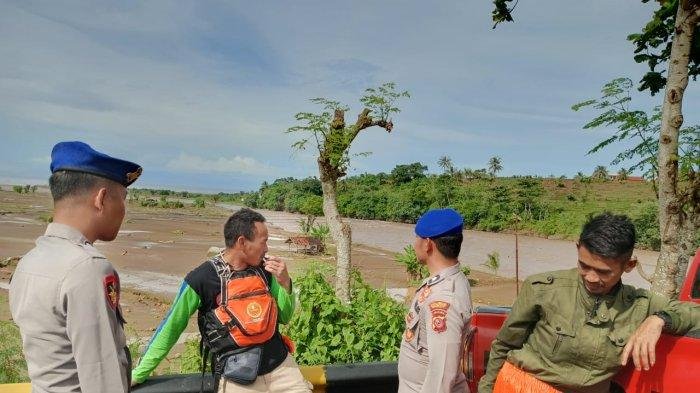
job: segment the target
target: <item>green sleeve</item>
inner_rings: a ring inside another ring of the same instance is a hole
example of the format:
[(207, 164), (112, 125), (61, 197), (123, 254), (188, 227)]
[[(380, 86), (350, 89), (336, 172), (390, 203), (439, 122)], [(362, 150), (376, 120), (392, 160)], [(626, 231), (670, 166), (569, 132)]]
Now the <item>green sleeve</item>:
[(200, 297), (184, 280), (171, 308), (166, 316), (157, 329), (144, 352), (137, 367), (132, 372), (132, 380), (136, 383), (141, 383), (146, 380), (175, 344), (186, 327), (191, 316), (199, 307), (201, 303)]
[(659, 297), (665, 300), (668, 303), (661, 309), (670, 316), (672, 321), (669, 333), (677, 335), (683, 335), (692, 330), (700, 328), (700, 305), (694, 303), (678, 301), (679, 300), (669, 300), (666, 298), (655, 294), (651, 296)]
[(535, 298), (531, 280), (527, 280), (521, 287), (521, 291), (515, 302), (509, 315), (492, 344), (487, 367), (485, 374), (481, 379), (478, 386), (478, 393), (492, 393), (496, 378), (506, 359), (508, 354), (512, 350), (521, 348), (528, 338), (533, 326), (536, 324), (540, 317), (539, 312), (534, 300)]
[[(286, 324), (291, 320), (295, 307), (295, 296), (293, 295), (293, 291), (287, 292), (287, 290), (278, 283), (278, 282), (273, 275), (270, 290), (270, 292), (277, 302), (279, 315), (279, 323)], [(290, 290), (291, 288), (291, 280), (290, 282)]]

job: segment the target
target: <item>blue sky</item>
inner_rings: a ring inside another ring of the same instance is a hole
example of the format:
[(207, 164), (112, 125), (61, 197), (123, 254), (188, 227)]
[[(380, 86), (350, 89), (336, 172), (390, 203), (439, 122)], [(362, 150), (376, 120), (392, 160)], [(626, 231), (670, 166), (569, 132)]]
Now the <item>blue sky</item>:
[[(424, 1), (298, 1), (294, 2), (154, 1), (22, 1), (0, 2), (0, 183), (47, 183), (50, 148), (61, 140), (81, 140), (104, 152), (140, 163), (145, 171), (137, 186), (212, 191), (256, 190), (262, 181), (288, 176), (303, 177), (318, 174), (312, 150), (294, 153), (290, 147), (296, 138), (283, 132), (294, 124), (294, 113), (315, 109), (308, 99), (319, 96), (337, 99), (350, 105), (349, 119), (355, 118), (363, 90), (389, 80), (410, 91), (412, 98), (401, 103), (402, 112), (394, 117), (395, 129), (390, 135), (379, 129), (368, 129), (357, 138), (353, 152), (373, 151), (370, 157), (354, 159), (352, 173), (390, 171), (397, 164), (420, 161), (437, 173), (437, 159), (444, 154), (451, 157), (457, 167), (483, 168), (491, 155), (503, 157), (504, 174), (571, 175), (608, 164), (617, 151), (586, 155), (587, 150), (611, 131), (584, 131), (580, 128), (595, 113), (570, 111), (571, 104), (598, 96), (602, 84), (616, 77), (627, 76), (637, 81), (646, 69), (632, 60), (633, 47), (624, 37), (641, 29), (655, 8), (636, 0), (522, 1), (515, 13), (516, 22), (491, 29), (491, 1), (428, 2)], [(700, 123), (700, 84), (691, 81), (684, 102), (685, 125)], [(661, 97), (635, 96), (638, 108), (649, 109), (661, 103)]]

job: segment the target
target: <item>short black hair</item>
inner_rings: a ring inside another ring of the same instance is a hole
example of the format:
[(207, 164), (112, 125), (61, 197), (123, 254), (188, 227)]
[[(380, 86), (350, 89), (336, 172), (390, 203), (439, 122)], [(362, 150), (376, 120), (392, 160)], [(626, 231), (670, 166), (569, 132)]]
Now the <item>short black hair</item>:
[(224, 226), (224, 238), (226, 247), (229, 248), (233, 247), (237, 239), (242, 236), (249, 240), (253, 240), (255, 233), (255, 222), (265, 222), (265, 218), (259, 213), (247, 208), (243, 208), (230, 216)]
[(619, 260), (631, 258), (635, 244), (636, 236), (636, 231), (634, 225), (626, 215), (616, 215), (609, 212), (605, 212), (596, 216), (590, 216), (582, 229), (579, 240), (579, 245), (583, 245), (591, 253), (604, 258)]
[(67, 197), (78, 196), (92, 190), (97, 187), (105, 186), (111, 181), (99, 176), (83, 172), (59, 170), (53, 173), (49, 179), (49, 186), (54, 202), (57, 202)]
[(463, 241), (463, 235), (461, 232), (456, 234), (432, 238), (431, 239), (435, 243), (438, 250), (441, 254), (448, 258), (457, 258), (459, 255), (461, 249), (461, 245)]

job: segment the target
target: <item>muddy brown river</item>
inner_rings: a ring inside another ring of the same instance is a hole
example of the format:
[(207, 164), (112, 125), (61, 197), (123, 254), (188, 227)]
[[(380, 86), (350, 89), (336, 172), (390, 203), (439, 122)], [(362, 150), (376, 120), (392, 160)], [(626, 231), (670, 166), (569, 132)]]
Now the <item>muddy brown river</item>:
[[(519, 235), (518, 239), (519, 247), (519, 275), (521, 280), (529, 275), (552, 270), (572, 268), (576, 266), (577, 256), (575, 242), (567, 240), (558, 240)], [(462, 264), (479, 271), (490, 272), (483, 264), (487, 259), (487, 255), (495, 251), (499, 253), (501, 266), (497, 274), (504, 277), (515, 277), (515, 235), (509, 234), (464, 230), (465, 239), (459, 259)], [(362, 244), (394, 252), (402, 251), (405, 246), (411, 244), (414, 238), (413, 225), (408, 224), (370, 220), (347, 219), (352, 229), (353, 244)], [(306, 217), (300, 214), (258, 209), (266, 218), (270, 224), (286, 231), (298, 231), (298, 220)], [(658, 257), (658, 252), (647, 250), (636, 250), (635, 254), (648, 274), (652, 273)], [(649, 284), (636, 270), (623, 276), (623, 282), (640, 287), (649, 288)], [(238, 210), (240, 206), (225, 204), (218, 205), (231, 210)]]

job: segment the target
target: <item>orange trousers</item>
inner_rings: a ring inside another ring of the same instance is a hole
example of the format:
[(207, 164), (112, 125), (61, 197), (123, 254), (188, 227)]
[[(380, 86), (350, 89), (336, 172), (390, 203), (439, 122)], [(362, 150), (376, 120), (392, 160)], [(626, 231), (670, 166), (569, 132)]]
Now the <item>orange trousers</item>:
[(504, 362), (503, 366), (497, 376), (494, 387), (493, 393), (562, 393), (561, 391), (554, 388), (550, 385), (537, 379), (531, 375), (508, 362)]

